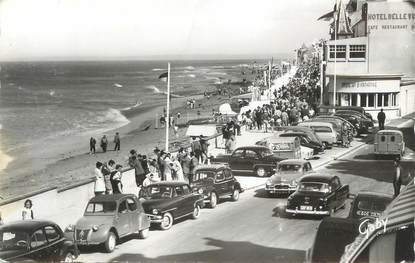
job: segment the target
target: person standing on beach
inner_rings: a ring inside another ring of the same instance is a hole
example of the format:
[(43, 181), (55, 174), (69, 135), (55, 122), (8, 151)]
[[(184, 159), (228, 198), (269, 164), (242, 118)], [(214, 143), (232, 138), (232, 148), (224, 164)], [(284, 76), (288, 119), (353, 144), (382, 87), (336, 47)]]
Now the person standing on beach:
[(101, 162), (97, 162), (94, 170), (95, 184), (94, 191), (96, 196), (104, 194), (106, 189), (105, 187), (105, 183), (103, 175), (101, 171), (102, 165), (102, 163)]
[(24, 203), (24, 207), (22, 211), (22, 220), (33, 220), (34, 218), (34, 214), (32, 209), (33, 205), (32, 201), (29, 199), (27, 199)]
[(101, 141), (100, 145), (104, 153), (107, 151), (108, 140), (106, 136), (107, 135), (103, 135), (102, 139), (101, 137)]
[(91, 137), (90, 140), (90, 154), (95, 154), (96, 150), (96, 139), (93, 137)]
[(383, 112), (383, 108), (381, 108), (381, 109), (377, 116), (378, 121), (379, 125), (379, 130), (384, 130), (384, 125), (386, 117), (385, 113)]
[(115, 143), (114, 151), (120, 151), (120, 137), (118, 132), (117, 131), (114, 137), (114, 145)]

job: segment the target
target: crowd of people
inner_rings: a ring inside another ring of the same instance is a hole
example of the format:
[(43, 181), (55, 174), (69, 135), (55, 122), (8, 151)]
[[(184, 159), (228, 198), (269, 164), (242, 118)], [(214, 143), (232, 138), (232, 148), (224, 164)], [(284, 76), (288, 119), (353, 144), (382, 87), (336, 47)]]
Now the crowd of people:
[(241, 115), (242, 119), (242, 122), (252, 129), (268, 129), (272, 127), (295, 125), (300, 122), (307, 120), (314, 116), (320, 98), (319, 75), (319, 65), (313, 62), (300, 64), (296, 73), (289, 81), (287, 85), (283, 85), (278, 89), (274, 90), (273, 94), (273, 98), (270, 103), (259, 106), (255, 109), (247, 111)]
[[(208, 153), (209, 143), (205, 136), (200, 135), (199, 137), (193, 137), (189, 148), (181, 147), (177, 153), (173, 153), (167, 152), (156, 147), (153, 152), (154, 155), (150, 158), (137, 152), (136, 150), (132, 149), (126, 162), (129, 168), (134, 169), (136, 186), (140, 189), (156, 182), (163, 181), (181, 181), (189, 183), (192, 179), (196, 167), (200, 164), (205, 164), (209, 163)], [(117, 164), (112, 159), (107, 162), (96, 162), (96, 166), (94, 171), (95, 183), (95, 195), (123, 193), (122, 173), (123, 165)]]

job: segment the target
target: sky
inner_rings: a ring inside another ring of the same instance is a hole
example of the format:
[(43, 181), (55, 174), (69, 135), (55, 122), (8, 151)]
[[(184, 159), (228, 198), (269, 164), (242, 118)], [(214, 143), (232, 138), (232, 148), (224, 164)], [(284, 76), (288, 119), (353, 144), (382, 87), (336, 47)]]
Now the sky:
[(169, 57), (174, 58), (221, 58), (267, 56), (283, 53), (291, 53), (303, 43), (308, 43), (321, 38), (327, 38), (328, 30), (327, 22), (317, 21), (318, 17), (332, 9), (334, 0), (0, 0), (0, 61), (20, 60), (65, 59), (86, 59), (90, 58), (101, 59), (121, 58), (130, 59), (145, 59)]

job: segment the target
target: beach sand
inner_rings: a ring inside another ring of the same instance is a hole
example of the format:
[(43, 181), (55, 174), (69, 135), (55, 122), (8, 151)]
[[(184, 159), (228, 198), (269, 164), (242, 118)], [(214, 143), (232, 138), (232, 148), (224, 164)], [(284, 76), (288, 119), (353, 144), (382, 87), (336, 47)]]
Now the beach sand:
[[(63, 138), (60, 142), (56, 142), (52, 145), (39, 146), (36, 151), (24, 153), (22, 160), (10, 163), (6, 170), (1, 173), (0, 189), (1, 195), (5, 199), (47, 187), (55, 186), (59, 187), (78, 182), (91, 177), (96, 161), (107, 162), (112, 159), (117, 163), (127, 166), (127, 161), (130, 149), (135, 149), (140, 153), (150, 155), (156, 146), (163, 150), (165, 143), (165, 128), (155, 128), (156, 116), (161, 116), (164, 106), (145, 108), (141, 114), (130, 119), (130, 123), (120, 128), (105, 132), (109, 140), (109, 151), (103, 153), (98, 145), (102, 134), (93, 134), (97, 141), (97, 154), (89, 155), (89, 139), (91, 135)], [(173, 117), (179, 111), (182, 117), (196, 118), (200, 110), (200, 117), (212, 116), (212, 109), (218, 110), (219, 105), (228, 101), (228, 97), (214, 95), (209, 98), (204, 98), (202, 94), (188, 97), (172, 99), (171, 105)], [(170, 133), (170, 145), (178, 146), (191, 140), (184, 136), (187, 128), (180, 128), (177, 138), (171, 129)], [(112, 151), (114, 146), (112, 141), (115, 132), (119, 132), (121, 137), (121, 152)], [(190, 97), (197, 100), (195, 109), (186, 109), (186, 102)], [(0, 157), (0, 166), (11, 160)], [(173, 147), (168, 150), (173, 151)]]

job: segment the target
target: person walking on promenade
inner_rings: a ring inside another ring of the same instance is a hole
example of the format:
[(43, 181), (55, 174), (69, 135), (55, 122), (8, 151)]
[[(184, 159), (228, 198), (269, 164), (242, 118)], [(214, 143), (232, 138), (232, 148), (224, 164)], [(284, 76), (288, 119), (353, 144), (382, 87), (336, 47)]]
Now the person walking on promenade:
[(399, 158), (396, 158), (394, 162), (395, 172), (393, 180), (394, 196), (395, 197), (397, 197), (399, 195), (401, 186), (402, 184), (402, 169)]
[(90, 154), (95, 154), (96, 150), (96, 139), (93, 137), (91, 137), (90, 140)]
[(386, 117), (384, 111), (383, 113), (383, 108), (381, 108), (381, 109), (377, 116), (378, 121), (379, 125), (379, 130), (384, 130), (384, 125)]
[(175, 172), (175, 176), (174, 180), (184, 182), (184, 173), (181, 165), (177, 157), (178, 157), (177, 155), (172, 157), (173, 169)]
[(30, 220), (34, 219), (34, 215), (32, 207), (33, 207), (33, 204), (31, 200), (29, 199), (27, 199), (24, 203), (24, 207), (22, 211), (22, 220)]
[(191, 147), (192, 151), (198, 160), (200, 160), (202, 155), (202, 148), (201, 143), (200, 141), (195, 138), (197, 137), (192, 137)]
[(153, 183), (159, 182), (160, 180), (160, 179), (156, 166), (155, 167), (156, 163), (154, 160), (154, 162), (150, 162), (149, 167), (149, 173), (146, 174), (146, 178), (143, 182), (143, 187), (146, 187)]
[(117, 131), (114, 137), (114, 145), (115, 143), (114, 151), (120, 151), (120, 137), (118, 132)]
[(281, 114), (281, 118), (282, 126), (288, 126), (288, 122), (289, 118), (288, 113), (285, 111), (284, 110)]
[(101, 162), (97, 162), (94, 170), (95, 184), (94, 191), (96, 196), (99, 195), (105, 194), (105, 189), (106, 191), (104, 178), (102, 172), (101, 173), (102, 164)]
[(342, 146), (343, 147), (348, 148), (350, 144), (349, 145), (348, 134), (348, 129), (345, 122), (344, 122), (341, 127)]
[(103, 163), (101, 170), (102, 173), (104, 178), (105, 186), (105, 193), (108, 194), (112, 194), (113, 192), (113, 191), (110, 179), (111, 177), (111, 167), (116, 163), (112, 160), (110, 160), (107, 166), (107, 163)]
[(122, 176), (122, 165), (118, 164), (115, 166), (115, 170), (111, 173), (111, 175), (110, 179), (114, 195), (115, 194), (121, 194), (122, 192), (122, 184), (121, 180)]
[(190, 152), (190, 163), (189, 167), (190, 167), (189, 173), (189, 177), (188, 179), (190, 183), (192, 182), (196, 167), (199, 165), (199, 161), (196, 157), (193, 152)]
[[(140, 161), (137, 157), (136, 155), (132, 155), (130, 160), (129, 161), (129, 165), (130, 167), (135, 169), (135, 178), (137, 187), (141, 187), (143, 182), (145, 178), (145, 172)], [(136, 152), (133, 150), (132, 150), (132, 151)]]
[(190, 183), (189, 178), (190, 180), (191, 174), (191, 162), (192, 160), (189, 153), (187, 152), (184, 153), (186, 154), (182, 157), (181, 161), (182, 171), (183, 169), (184, 180), (185, 182)]
[(204, 163), (207, 161), (208, 155), (208, 148), (210, 144), (209, 143), (207, 139), (205, 139), (203, 135), (200, 135), (200, 139), (199, 139), (201, 146), (202, 151), (201, 156), (202, 156), (201, 160), (203, 164)]
[(100, 145), (104, 153), (107, 151), (108, 140), (106, 136), (107, 135), (103, 135), (103, 137), (101, 139)]
[(167, 152), (163, 160), (163, 164), (164, 170), (163, 177), (165, 181), (172, 181), (172, 168), (173, 170), (172, 164), (171, 157), (170, 153)]

